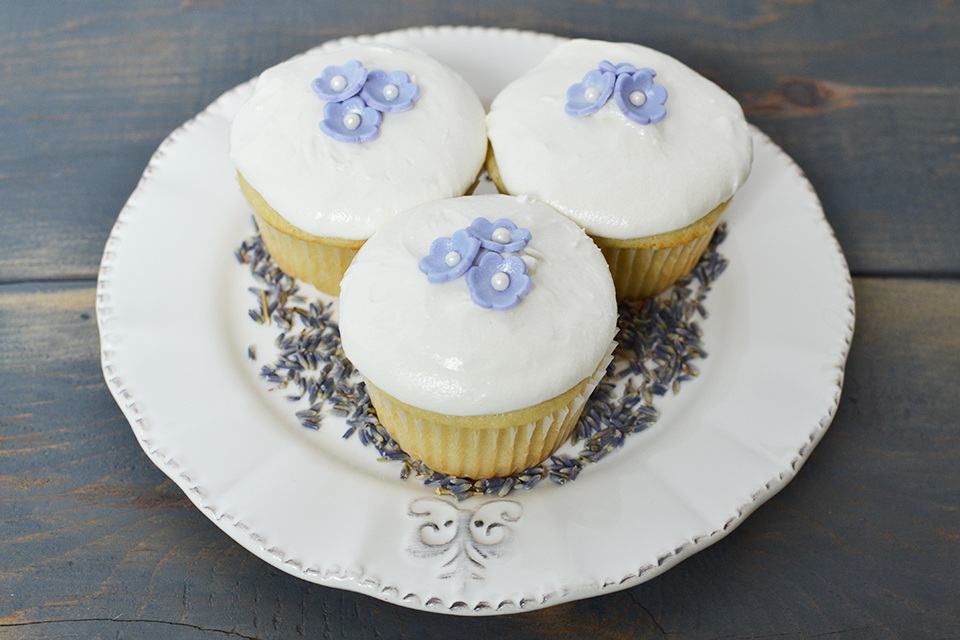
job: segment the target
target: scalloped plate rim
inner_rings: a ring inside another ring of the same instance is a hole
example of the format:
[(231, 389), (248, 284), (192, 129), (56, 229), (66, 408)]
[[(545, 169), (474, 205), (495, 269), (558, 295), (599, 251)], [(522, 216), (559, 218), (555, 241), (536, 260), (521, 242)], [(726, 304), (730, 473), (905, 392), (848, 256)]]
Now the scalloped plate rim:
[[(117, 251), (121, 249), (126, 227), (137, 210), (144, 207), (142, 200), (155, 176), (165, 170), (165, 157), (168, 151), (196, 128), (202, 128), (218, 108), (250, 88), (253, 79), (228, 91), (197, 115), (179, 127), (166, 138), (150, 160), (139, 183), (120, 213), (105, 247), (98, 284), (97, 314), (102, 343), (101, 360), (107, 385), (130, 424), (141, 446), (155, 464), (177, 483), (198, 508), (231, 537), (254, 554), (283, 571), (316, 583), (360, 592), (394, 603), (423, 610), (460, 614), (491, 614), (524, 611), (631, 587), (659, 574), (726, 535), (766, 500), (773, 496), (795, 476), (829, 426), (838, 405), (843, 382), (843, 370), (852, 335), (855, 315), (852, 284), (843, 254), (824, 217), (821, 205), (816, 201), (820, 217), (828, 230), (845, 274), (846, 308), (834, 310), (846, 317), (847, 332), (842, 338), (844, 344), (836, 355), (835, 397), (816, 425), (812, 425), (807, 442), (785, 468), (736, 509), (736, 515), (660, 557), (655, 564), (625, 570), (620, 580), (604, 581), (589, 577), (579, 584), (569, 583), (556, 588), (542, 588), (526, 598), (519, 597), (492, 604), (488, 602), (466, 602), (438, 589), (431, 593), (429, 587), (419, 593), (386, 585), (350, 567), (321, 571), (311, 576), (310, 571), (285, 559), (288, 555), (257, 541), (267, 539), (239, 526), (241, 517), (219, 512), (205, 503), (204, 489), (194, 482), (192, 470), (178, 467), (171, 452), (154, 450), (145, 436), (149, 415), (141, 412), (134, 394), (125, 383), (126, 371), (117, 371), (114, 358), (116, 353), (115, 337), (111, 333), (112, 306), (111, 273)], [(426, 27), (402, 30), (369, 36), (348, 37), (318, 45), (329, 48), (339, 42), (358, 40), (392, 41), (397, 40), (427, 41), (433, 38), (466, 35), (483, 39), (503, 38), (528, 39), (545, 45), (565, 39), (535, 32), (474, 27)], [(813, 192), (803, 173), (789, 157), (765, 136), (754, 129), (754, 138), (784, 157), (801, 181)]]

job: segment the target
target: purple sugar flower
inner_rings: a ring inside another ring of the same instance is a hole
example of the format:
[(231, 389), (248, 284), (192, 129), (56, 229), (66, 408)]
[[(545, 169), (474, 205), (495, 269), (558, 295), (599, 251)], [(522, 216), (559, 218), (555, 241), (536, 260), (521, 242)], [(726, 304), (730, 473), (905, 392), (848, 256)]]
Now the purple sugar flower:
[(328, 135), (338, 141), (350, 143), (357, 142), (365, 142), (375, 139), (379, 134), (379, 127), (381, 120), (380, 112), (373, 108), (367, 106), (360, 97), (354, 97), (342, 102), (328, 102), (324, 108), (324, 118), (319, 124), (321, 130)]
[(614, 65), (608, 61), (602, 61), (599, 65), (599, 70), (613, 73), (617, 76), (627, 73), (634, 73), (638, 70), (634, 66), (628, 63), (621, 63)]
[(403, 71), (397, 70), (388, 74), (380, 69), (369, 72), (365, 83), (360, 91), (360, 95), (368, 105), (384, 112), (400, 112), (411, 108), (420, 95), (419, 87), (410, 81), (408, 74)]
[(358, 60), (351, 60), (341, 66), (332, 65), (325, 68), (322, 72), (320, 77), (313, 80), (311, 86), (316, 94), (322, 99), (331, 102), (341, 102), (358, 94), (363, 86), (368, 76), (367, 70)]
[(523, 260), (516, 256), (502, 257), (493, 251), (483, 255), (478, 264), (467, 271), (466, 276), (467, 283), (473, 302), (481, 307), (501, 311), (513, 308), (529, 291), (532, 285), (531, 278), (526, 275), (526, 266)]
[(497, 253), (509, 253), (519, 251), (525, 247), (532, 237), (530, 232), (526, 229), (520, 228), (509, 219), (501, 218), (491, 223), (483, 217), (477, 217), (469, 226), (468, 231), (479, 240), (481, 246)]
[(522, 250), (533, 237), (527, 229), (520, 229), (510, 219), (502, 218), (492, 223), (478, 216), (467, 229), (459, 229), (449, 238), (443, 237), (435, 239), (430, 246), (429, 254), (419, 261), (419, 269), (426, 274), (430, 283), (443, 283), (464, 275), (473, 302), (484, 309), (505, 310), (513, 308), (532, 286), (532, 280), (527, 274), (526, 264), (522, 258), (515, 255), (501, 256), (500, 251), (505, 253)]
[(580, 117), (589, 115), (599, 110), (605, 103), (613, 92), (616, 79), (615, 73), (598, 69), (594, 69), (586, 73), (581, 82), (571, 85), (566, 92), (567, 101), (564, 111), (569, 115)]
[(455, 232), (451, 238), (443, 237), (435, 239), (431, 244), (429, 255), (422, 258), (419, 263), (419, 267), (427, 276), (430, 283), (442, 283), (456, 278), (464, 274), (471, 266), (480, 249), (480, 241), (474, 237), (466, 230), (460, 229)]
[(667, 99), (667, 93), (664, 87), (653, 82), (653, 77), (657, 74), (653, 69), (645, 68), (629, 74), (625, 73), (617, 77), (614, 93), (616, 103), (623, 113), (630, 119), (640, 124), (648, 124), (658, 122), (664, 118), (666, 114), (664, 104)]

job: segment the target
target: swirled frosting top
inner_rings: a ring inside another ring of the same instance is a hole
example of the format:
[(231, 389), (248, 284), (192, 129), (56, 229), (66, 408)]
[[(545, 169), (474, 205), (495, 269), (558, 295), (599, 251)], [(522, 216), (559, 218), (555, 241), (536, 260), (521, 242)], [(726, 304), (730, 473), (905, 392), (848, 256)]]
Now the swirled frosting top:
[[(486, 154), (486, 136), (483, 107), (474, 90), (456, 73), (423, 53), (380, 44), (349, 43), (337, 49), (315, 49), (262, 72), (249, 99), (239, 110), (232, 123), (230, 135), (230, 157), (239, 172), (282, 217), (301, 230), (317, 236), (364, 240), (397, 213), (431, 201), (462, 195), (476, 179)], [(330, 65), (340, 66), (355, 59), (367, 69), (406, 73), (421, 93), (411, 108), (400, 113), (383, 113), (379, 136), (368, 142), (354, 143), (338, 141), (320, 130), (326, 104), (310, 85)]]
[[(603, 255), (581, 228), (546, 205), (528, 197), (489, 195), (458, 198), (431, 203), (397, 216), (370, 238), (359, 251), (341, 283), (340, 328), (345, 355), (374, 385), (407, 404), (443, 414), (463, 416), (495, 414), (532, 406), (560, 395), (591, 375), (608, 351), (616, 330), (617, 309), (613, 283)], [(418, 265), (437, 237), (451, 237), (480, 217), (492, 222), (505, 217), (530, 233), (530, 240), (520, 253), (532, 282), (528, 292), (509, 310), (486, 309), (475, 304), (463, 277), (433, 284)]]
[[(538, 66), (503, 89), (493, 102), (487, 118), (488, 133), (503, 183), (510, 193), (534, 195), (579, 223), (592, 235), (620, 239), (645, 237), (682, 228), (696, 221), (733, 195), (748, 177), (752, 160), (752, 139), (740, 105), (719, 87), (670, 56), (636, 44), (575, 40), (557, 46)], [(629, 117), (612, 96), (596, 111), (581, 117), (566, 113), (567, 91), (605, 60), (614, 65), (627, 63), (636, 69), (655, 70), (654, 82), (666, 89), (665, 117), (654, 123), (640, 124)]]

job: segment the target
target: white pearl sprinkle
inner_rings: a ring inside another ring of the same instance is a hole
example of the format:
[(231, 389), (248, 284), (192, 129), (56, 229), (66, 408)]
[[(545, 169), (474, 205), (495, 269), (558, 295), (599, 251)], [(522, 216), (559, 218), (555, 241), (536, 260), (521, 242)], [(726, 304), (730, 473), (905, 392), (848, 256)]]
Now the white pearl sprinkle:
[(491, 285), (495, 291), (504, 291), (509, 287), (510, 281), (508, 274), (501, 272), (496, 272), (491, 278)]
[(382, 94), (384, 99), (388, 101), (395, 100), (399, 94), (399, 90), (397, 86), (393, 84), (388, 84), (383, 87)]
[(361, 119), (360, 115), (356, 113), (351, 112), (344, 115), (343, 120), (344, 127), (349, 130), (353, 130), (357, 129), (360, 125)]
[(461, 262), (462, 257), (457, 251), (451, 251), (446, 254), (444, 259), (445, 263), (448, 267), (453, 267), (457, 265)]
[(642, 106), (646, 101), (646, 96), (643, 92), (638, 90), (633, 92), (629, 96), (629, 100), (632, 105), (637, 106)]
[(508, 244), (511, 242), (512, 238), (510, 231), (507, 228), (499, 227), (494, 229), (491, 235), (492, 240), (500, 244)]
[(332, 90), (338, 92), (342, 91), (346, 86), (347, 82), (345, 77), (341, 75), (338, 75), (333, 77), (330, 81), (330, 86)]
[(594, 87), (590, 87), (585, 90), (584, 95), (585, 100), (590, 103), (595, 103), (599, 100), (600, 94), (598, 90)]

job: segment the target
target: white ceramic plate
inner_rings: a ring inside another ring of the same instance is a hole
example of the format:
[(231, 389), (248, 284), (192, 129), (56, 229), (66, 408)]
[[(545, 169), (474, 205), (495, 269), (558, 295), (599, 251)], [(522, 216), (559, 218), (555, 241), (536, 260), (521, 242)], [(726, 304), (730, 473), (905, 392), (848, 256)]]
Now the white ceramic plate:
[[(559, 487), (548, 482), (498, 501), (480, 496), (461, 503), (434, 495), (417, 480), (400, 481), (396, 464), (375, 462), (375, 452), (341, 436), (343, 427), (329, 421), (316, 433), (298, 426), (293, 407), (256, 376), (260, 364), (246, 359), (248, 344), (268, 344), (274, 334), (248, 319), (250, 275), (231, 254), (251, 230), (250, 216), (226, 153), (230, 118), (252, 88), (249, 82), (227, 93), (168, 137), (158, 150), (117, 221), (105, 249), (97, 290), (104, 377), (145, 451), (215, 523), (245, 548), (275, 567), (306, 580), (429, 611), (483, 615), (528, 610), (629, 587), (648, 580), (723, 537), (793, 477), (827, 429), (838, 404), (854, 320), (853, 291), (846, 263), (816, 196), (798, 167), (764, 135), (754, 130), (755, 160), (752, 176), (728, 209), (729, 235), (721, 250), (731, 263), (709, 296), (701, 376), (656, 404), (663, 415), (655, 426), (628, 439), (625, 448), (584, 471), (576, 482)], [(547, 35), (487, 29), (429, 28), (383, 34), (377, 39), (421, 48), (461, 72), (487, 104), (502, 86), (541, 59), (560, 39)]]

